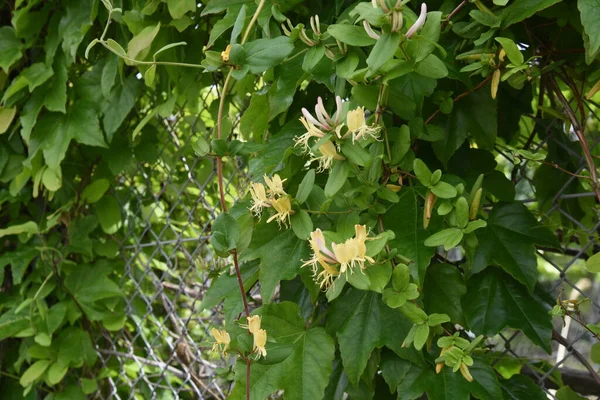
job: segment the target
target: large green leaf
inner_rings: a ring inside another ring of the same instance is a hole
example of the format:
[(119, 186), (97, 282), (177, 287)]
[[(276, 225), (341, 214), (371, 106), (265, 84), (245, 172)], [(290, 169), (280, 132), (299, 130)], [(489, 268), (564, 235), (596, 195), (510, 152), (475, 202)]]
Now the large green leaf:
[(4, 71), (8, 73), (10, 67), (22, 57), (23, 44), (17, 37), (14, 29), (10, 26), (4, 26), (0, 28), (0, 66)]
[(479, 245), (476, 249), (473, 261), (472, 272), (476, 274), (492, 264), (497, 264), (519, 281), (524, 284), (532, 291), (535, 285), (537, 277), (537, 265), (534, 244), (544, 245), (560, 249), (560, 244), (554, 235), (549, 230), (538, 223), (534, 217), (522, 203), (501, 203), (496, 205), (490, 214), (486, 228), (478, 230)]
[(249, 68), (252, 73), (257, 74), (265, 71), (277, 65), (293, 51), (294, 47), (290, 39), (284, 35), (273, 39), (259, 39), (249, 42), (244, 45), (247, 55), (245, 63)]
[(433, 366), (421, 366), (402, 360), (410, 365), (410, 369), (396, 388), (402, 399), (411, 400), (419, 398), (423, 393), (427, 392), (427, 398), (431, 400), (467, 400), (473, 397), (483, 400), (496, 400), (501, 398), (501, 389), (494, 371), (487, 363), (475, 358), (473, 366), (469, 367), (470, 372), (474, 379), (473, 383), (466, 381), (459, 372), (454, 373), (451, 368), (444, 366), (440, 373), (436, 374)]
[(122, 296), (122, 292), (115, 282), (109, 279), (106, 275), (100, 268), (91, 266), (86, 264), (79, 264), (75, 270), (74, 269), (64, 281), (65, 286), (73, 296), (88, 318), (92, 320), (100, 320), (111, 315), (111, 313), (103, 301), (113, 298)]
[(108, 234), (115, 234), (120, 228), (122, 223), (121, 208), (117, 200), (113, 196), (105, 195), (95, 204), (96, 213), (99, 222), (104, 232)]
[[(321, 328), (305, 329), (305, 323), (300, 314), (300, 309), (295, 303), (283, 302), (283, 303), (265, 305), (259, 312), (262, 316), (261, 328), (266, 329), (268, 342), (266, 346), (267, 352), (265, 363), (253, 362), (250, 373), (250, 399), (264, 399), (279, 390), (284, 390), (286, 399), (299, 400), (310, 400), (323, 398), (324, 392), (332, 372), (335, 348), (333, 339)], [(246, 369), (246, 363), (240, 360), (235, 366), (236, 380), (236, 385), (228, 398), (232, 399), (243, 399), (245, 395)], [(289, 348), (289, 354), (278, 363), (269, 363), (269, 351), (276, 346)]]
[(188, 11), (192, 11), (196, 10), (196, 0), (167, 0), (168, 10), (173, 19), (178, 19), (184, 16)]
[(66, 122), (67, 125), (66, 132), (68, 138), (73, 138), (78, 142), (82, 144), (107, 148), (108, 147), (105, 141), (95, 109), (85, 102), (78, 102), (69, 109), (69, 113)]
[(78, 366), (85, 362), (89, 367), (97, 360), (97, 354), (90, 338), (89, 334), (80, 328), (74, 327), (70, 327), (61, 332), (57, 339), (58, 349), (58, 360), (65, 365)]
[(466, 293), (466, 287), (461, 273), (457, 267), (449, 264), (437, 264), (430, 266), (427, 270), (423, 291), (424, 295), (423, 300), (425, 305), (425, 309), (428, 314), (435, 313), (446, 314), (450, 317), (452, 322), (464, 325), (464, 319), (461, 299)]
[(551, 318), (548, 312), (548, 307), (535, 295), (530, 294), (524, 286), (497, 268), (488, 268), (487, 270), (470, 278), (467, 283), (467, 294), (463, 296), (462, 305), (467, 323), (471, 330), (477, 334), (493, 336), (507, 327), (522, 330), (533, 342), (549, 352), (552, 326)]
[(401, 344), (413, 324), (397, 309), (392, 309), (383, 303), (381, 295), (372, 291), (363, 291), (351, 288), (331, 303), (327, 323), (327, 329), (331, 334), (335, 333), (339, 341), (340, 350), (345, 372), (350, 382), (357, 384), (374, 349), (386, 346), (396, 351), (401, 351)]
[(362, 26), (349, 25), (345, 24), (333, 24), (328, 26), (327, 31), (332, 36), (336, 39), (351, 46), (369, 46), (375, 43), (375, 39), (368, 36), (365, 30)]
[(588, 38), (586, 49), (586, 54), (589, 58), (592, 55), (597, 53), (600, 48), (600, 2), (597, 0), (578, 0), (578, 8), (580, 12), (582, 25), (583, 25), (585, 34)]
[(501, 387), (504, 400), (545, 400), (548, 398), (544, 391), (530, 378), (524, 375), (517, 374), (512, 376), (509, 380), (500, 380)]
[(240, 121), (240, 131), (245, 138), (254, 138), (257, 142), (261, 142), (264, 135), (268, 127), (269, 115), (269, 100), (267, 95), (260, 95), (256, 93), (252, 95), (252, 97), (249, 106), (244, 113)]
[(382, 33), (382, 34), (371, 51), (367, 60), (367, 64), (371, 70), (375, 71), (379, 69), (384, 63), (392, 58), (400, 43), (401, 39), (401, 35), (397, 32), (393, 33), (387, 33)]
[(253, 238), (249, 248), (242, 254), (242, 260), (247, 261), (256, 259), (260, 259), (260, 270), (261, 294), (264, 302), (270, 302), (277, 285), (280, 280), (291, 280), (299, 273), (302, 259), (308, 259), (308, 243), (297, 238), (293, 231), (289, 229), (284, 232), (280, 231), (276, 223), (272, 222), (273, 223), (257, 225), (253, 234)]
[(135, 76), (131, 76), (126, 79), (122, 85), (116, 85), (114, 89), (111, 92), (109, 101), (105, 104), (104, 111), (103, 124), (109, 144), (111, 142), (114, 134), (125, 119), (133, 107), (140, 91), (141, 85), (140, 81), (135, 78)]
[(551, 6), (563, 0), (516, 0), (510, 2), (510, 5), (506, 7), (501, 11), (500, 16), (503, 20), (502, 25), (504, 29), (509, 26), (522, 21), (532, 16), (539, 11)]
[(423, 210), (419, 204), (417, 191), (413, 188), (405, 187), (399, 194), (399, 201), (389, 209), (384, 220), (385, 228), (390, 229), (394, 232), (395, 238), (389, 242), (390, 247), (397, 249), (398, 253), (413, 261), (409, 266), (414, 280), (421, 287), (424, 281), (426, 269), (435, 253), (435, 248), (425, 246), (424, 242), (436, 229), (436, 224), (433, 220), (427, 230), (423, 228)]
[(19, 314), (15, 314), (13, 309), (1, 315), (0, 318), (0, 340), (3, 340), (16, 334), (29, 327), (31, 323), (29, 317), (25, 313)]
[(62, 48), (69, 61), (69, 64), (75, 60), (75, 56), (78, 48), (92, 24), (92, 13), (95, 8), (92, 0), (71, 0), (66, 2), (66, 13), (63, 14), (59, 24), (59, 37), (62, 38)]

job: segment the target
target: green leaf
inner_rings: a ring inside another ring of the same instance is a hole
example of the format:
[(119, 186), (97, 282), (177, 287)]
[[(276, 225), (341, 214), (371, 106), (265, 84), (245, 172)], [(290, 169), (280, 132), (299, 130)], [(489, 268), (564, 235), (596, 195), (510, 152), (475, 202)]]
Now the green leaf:
[(48, 368), (52, 362), (51, 360), (39, 360), (33, 364), (24, 372), (19, 381), (19, 382), (23, 387), (28, 386), (33, 383), (41, 377)]
[(600, 49), (600, 5), (597, 0), (578, 0), (578, 8), (580, 12), (581, 20), (584, 30), (584, 36), (587, 36), (588, 40), (584, 43), (587, 57), (592, 58)]
[(6, 132), (10, 126), (13, 120), (17, 110), (16, 107), (10, 108), (5, 108), (0, 106), (0, 134), (2, 134)]
[(306, 53), (304, 57), (302, 66), (303, 70), (307, 72), (311, 72), (317, 65), (325, 55), (325, 45), (316, 45), (318, 46), (311, 47)]
[(178, 19), (184, 16), (187, 12), (196, 10), (196, 0), (167, 0), (168, 9), (170, 14), (173, 19)]
[(122, 223), (121, 208), (117, 200), (113, 196), (105, 195), (95, 205), (96, 214), (99, 222), (104, 232), (108, 234), (115, 234), (120, 228)]
[[(133, 37), (129, 42), (127, 48), (127, 57), (133, 59), (137, 59), (139, 54), (139, 59), (143, 59), (147, 54), (150, 47), (153, 41), (157, 35), (160, 29), (160, 22), (155, 26), (149, 26), (145, 28), (140, 32)], [(184, 3), (185, 0), (175, 0), (176, 3), (180, 4)]]
[(394, 270), (392, 274), (392, 282), (393, 288), (397, 291), (404, 291), (408, 286), (410, 282), (410, 272), (408, 268), (405, 264), (398, 264)]
[(81, 263), (75, 271), (71, 272), (64, 282), (67, 288), (77, 301), (88, 318), (92, 320), (100, 320), (113, 314), (106, 302), (107, 299), (119, 298), (123, 296), (119, 287), (96, 267)]
[(336, 162), (332, 168), (325, 186), (324, 190), (326, 196), (330, 198), (334, 196), (343, 186), (346, 182), (349, 174), (349, 168), (347, 162)]
[(4, 72), (8, 73), (11, 66), (22, 57), (23, 45), (21, 41), (17, 37), (14, 29), (10, 26), (4, 26), (0, 28), (0, 67)]
[(155, 58), (161, 53), (168, 50), (176, 47), (183, 46), (187, 45), (187, 42), (183, 41), (181, 42), (176, 42), (168, 44), (162, 47), (153, 54), (153, 59), (157, 59)]
[(524, 59), (523, 55), (514, 41), (508, 38), (496, 37), (495, 40), (503, 46), (501, 47), (505, 50), (506, 54), (513, 65), (518, 66), (524, 63)]
[(462, 304), (467, 322), (471, 330), (477, 334), (492, 336), (507, 327), (522, 330), (533, 342), (549, 352), (552, 326), (551, 317), (548, 313), (548, 308), (537, 296), (530, 294), (524, 286), (497, 268), (491, 268), (470, 278), (467, 282), (467, 293), (463, 298)]
[(103, 111), (104, 115), (102, 120), (109, 144), (111, 142), (114, 134), (121, 125), (133, 107), (140, 91), (141, 83), (133, 76), (131, 76), (126, 79), (122, 85), (116, 85), (114, 89), (111, 92), (109, 101), (106, 104)]
[(435, 247), (439, 246), (444, 245), (444, 249), (447, 251), (459, 244), (462, 239), (463, 235), (461, 228), (447, 228), (432, 235), (427, 238), (424, 243), (426, 246)]
[[(255, 362), (251, 363), (250, 380), (250, 399), (265, 399), (279, 390), (283, 390), (286, 399), (297, 400), (320, 399), (323, 395), (331, 374), (335, 352), (334, 340), (320, 327), (306, 329), (304, 321), (300, 315), (300, 308), (295, 304), (287, 301), (280, 304), (267, 304), (259, 311), (262, 316), (261, 326), (267, 331), (267, 353), (266, 364)], [(240, 360), (235, 367), (236, 385), (228, 398), (235, 400), (240, 400), (245, 398), (246, 363)], [(287, 356), (280, 361), (274, 364), (269, 363), (270, 354), (275, 354), (275, 346), (285, 346)]]
[(600, 364), (600, 343), (594, 343), (591, 348), (591, 352), (590, 356), (592, 361), (596, 364)]
[(58, 37), (62, 39), (62, 47), (63, 51), (69, 60), (69, 64), (75, 60), (76, 53), (78, 48), (92, 24), (92, 14), (95, 9), (93, 0), (83, 0), (79, 1), (70, 1), (66, 3), (66, 12), (61, 13), (61, 17), (58, 28)]
[(415, 64), (414, 71), (421, 75), (425, 77), (436, 79), (440, 79), (446, 77), (448, 74), (448, 70), (444, 63), (436, 55), (430, 54), (425, 58), (421, 61)]
[(242, 261), (248, 261), (256, 259), (261, 259), (260, 270), (261, 294), (264, 302), (270, 302), (278, 282), (281, 280), (292, 280), (300, 271), (300, 266), (303, 264), (302, 259), (306, 259), (308, 255), (308, 241), (298, 239), (292, 230), (288, 230), (282, 233), (275, 224), (262, 224), (256, 226), (250, 246), (242, 255)]
[[(558, 390), (557, 389), (556, 396), (557, 400), (586, 400), (587, 398), (581, 396), (568, 386), (563, 386), (563, 387)], [(595, 345), (600, 343), (596, 343)]]
[(22, 315), (17, 315), (14, 310), (9, 310), (0, 317), (0, 340), (3, 340), (12, 336), (16, 334), (29, 327), (31, 323), (28, 316)]
[(539, 385), (530, 378), (521, 374), (514, 375), (508, 380), (501, 379), (500, 383), (502, 390), (503, 398), (506, 400), (547, 400), (547, 394), (541, 389)]
[(453, 198), (457, 196), (457, 191), (455, 187), (443, 181), (439, 181), (429, 189), (438, 197), (445, 199), (449, 199)]
[(198, 156), (203, 157), (209, 153), (210, 151), (210, 145), (208, 142), (205, 137), (201, 136), (196, 139), (198, 140), (193, 142), (192, 147)]
[(461, 272), (458, 268), (449, 264), (434, 264), (428, 268), (425, 279), (423, 291), (424, 295), (423, 301), (425, 306), (425, 310), (429, 313), (441, 313), (449, 315), (452, 322), (464, 325), (464, 318), (461, 300), (467, 291)]
[(58, 346), (58, 361), (69, 366), (80, 367), (84, 363), (91, 367), (97, 359), (97, 354), (91, 340), (89, 334), (80, 328), (76, 327), (69, 327), (62, 331), (61, 332), (57, 340)]
[(44, 106), (50, 111), (66, 113), (67, 93), (68, 72), (66, 62), (64, 55), (60, 53), (55, 62), (54, 71), (54, 77), (49, 88), (45, 94), (44, 101)]
[(476, 230), (487, 226), (487, 222), (484, 220), (476, 220), (468, 223), (467, 228), (463, 229), (463, 233), (467, 234), (472, 232)]
[(253, 138), (258, 142), (262, 142), (264, 134), (265, 134), (268, 128), (269, 114), (269, 100), (267, 95), (260, 95), (255, 92), (252, 96), (249, 106), (244, 113), (240, 121), (240, 129), (245, 138)]
[(96, 380), (92, 379), (83, 378), (82, 380), (81, 378), (81, 388), (84, 394), (85, 394), (89, 395), (94, 393), (97, 391), (98, 387)]
[(549, 230), (538, 223), (534, 217), (525, 206), (519, 203), (499, 203), (491, 212), (485, 229), (478, 230), (477, 236), (479, 240), (479, 244), (475, 252), (472, 269), (473, 273), (477, 273), (483, 270), (491, 264), (499, 265), (516, 279), (528, 287), (532, 292), (537, 279), (537, 265), (534, 244), (544, 245), (555, 248), (560, 248), (560, 244), (555, 237)]
[(376, 41), (368, 36), (366, 32), (362, 26), (349, 25), (345, 24), (333, 24), (328, 26), (327, 32), (336, 39), (351, 46), (355, 46), (360, 47), (373, 45)]
[(344, 370), (350, 382), (356, 384), (360, 378), (374, 349), (386, 346), (396, 351), (400, 351), (402, 343), (411, 325), (399, 311), (390, 308), (382, 302), (381, 295), (372, 291), (362, 291), (351, 288), (331, 303), (326, 328), (328, 332), (335, 333), (338, 339)]
[(310, 234), (313, 230), (313, 223), (308, 213), (304, 210), (301, 210), (295, 214), (291, 216), (291, 225), (294, 232), (299, 239), (306, 240), (309, 238)]
[(247, 55), (245, 66), (246, 64), (249, 68), (251, 73), (256, 74), (263, 72), (277, 65), (293, 51), (294, 47), (289, 38), (285, 36), (281, 36), (273, 39), (259, 39), (249, 42), (244, 45)]
[(33, 234), (38, 232), (38, 226), (34, 221), (30, 221), (25, 223), (14, 225), (8, 227), (0, 230), (0, 238), (9, 235), (13, 235), (17, 234), (28, 233)]
[(316, 174), (314, 169), (310, 169), (306, 174), (300, 184), (297, 191), (295, 198), (298, 204), (303, 204), (308, 198), (313, 188), (314, 183)]
[(47, 374), (47, 379), (49, 384), (54, 385), (62, 381), (68, 370), (68, 365), (58, 361), (52, 364), (49, 368)]
[(393, 57), (400, 44), (401, 36), (398, 32), (390, 33), (384, 32), (376, 42), (367, 59), (367, 64), (370, 70), (375, 71), (379, 69), (386, 62)]
[(499, 16), (503, 19), (502, 27), (504, 28), (524, 20), (532, 16), (538, 12), (561, 1), (562, 0), (513, 0), (510, 5), (503, 9)]
[(415, 330), (413, 342), (416, 350), (421, 350), (423, 347), (429, 336), (430, 328), (427, 324), (422, 324), (420, 325), (415, 325), (413, 329)]
[(413, 167), (415, 174), (420, 182), (425, 186), (428, 187), (431, 185), (432, 173), (425, 163), (420, 159), (416, 158), (413, 163)]
[(433, 313), (428, 316), (427, 324), (432, 327), (451, 321), (449, 316), (445, 314)]
[(212, 232), (211, 243), (217, 252), (222, 253), (235, 249), (240, 236), (240, 230), (237, 221), (229, 214), (225, 212), (219, 214), (212, 227)]
[(62, 185), (62, 173), (59, 167), (57, 170), (48, 167), (44, 171), (42, 177), (42, 182), (45, 187), (50, 191), (54, 192), (60, 189)]
[(122, 57), (128, 56), (123, 48), (119, 43), (112, 39), (108, 39), (106, 42), (107, 46), (111, 49), (118, 55)]
[(406, 51), (417, 63), (423, 60), (433, 52), (436, 47), (435, 45), (439, 40), (441, 29), (441, 22), (442, 12), (438, 11), (428, 12), (425, 24), (419, 33), (420, 34), (409, 40), (406, 47)]
[(108, 146), (105, 141), (96, 112), (92, 106), (86, 102), (80, 102), (70, 107), (68, 116), (66, 122), (67, 137), (72, 138), (82, 144), (107, 148)]
[[(423, 228), (423, 211), (419, 204), (418, 195), (416, 189), (405, 187), (399, 194), (399, 202), (392, 206), (388, 211), (384, 220), (386, 229), (390, 229), (395, 233), (395, 238), (389, 242), (391, 249), (397, 249), (398, 253), (413, 261), (409, 266), (411, 273), (416, 284), (421, 287), (425, 277), (425, 271), (430, 262), (435, 252), (435, 248), (425, 246), (424, 242), (426, 238), (430, 236), (430, 232)], [(430, 224), (429, 229), (436, 229), (437, 224), (433, 220)]]
[(595, 273), (600, 273), (600, 253), (596, 253), (590, 257), (586, 261), (586, 267), (590, 272)]

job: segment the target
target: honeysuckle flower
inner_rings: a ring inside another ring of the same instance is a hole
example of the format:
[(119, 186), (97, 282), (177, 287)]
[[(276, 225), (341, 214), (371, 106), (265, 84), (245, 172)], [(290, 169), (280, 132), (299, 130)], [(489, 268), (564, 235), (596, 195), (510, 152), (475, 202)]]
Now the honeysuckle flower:
[(363, 26), (367, 35), (373, 39), (378, 40), (380, 39), (380, 34), (376, 33), (372, 28), (368, 21), (367, 20), (363, 20)]
[(352, 134), (352, 141), (359, 140), (368, 136), (378, 139), (380, 128), (367, 125), (365, 117), (364, 107), (359, 107), (355, 109), (348, 112), (346, 117), (346, 121), (348, 128), (348, 132), (345, 136)]
[(303, 124), (307, 131), (306, 133), (300, 136), (295, 138), (295, 146), (301, 145), (305, 152), (308, 152), (310, 147), (309, 143), (308, 143), (311, 138), (315, 138), (319, 139), (325, 136), (323, 132), (317, 128), (305, 118), (301, 116), (300, 120), (302, 124)]
[(318, 229), (311, 233), (310, 245), (313, 252), (312, 256), (309, 260), (305, 261), (302, 267), (309, 266), (311, 267), (314, 279), (321, 288), (328, 288), (340, 274), (347, 273), (353, 273), (357, 265), (364, 274), (365, 262), (367, 261), (372, 264), (375, 262), (372, 258), (366, 255), (366, 247), (367, 233), (365, 225), (355, 225), (355, 237), (351, 238), (340, 244), (332, 242), (330, 250), (327, 246), (322, 231)]
[(336, 96), (336, 112), (333, 117), (328, 114), (324, 106), (322, 98), (318, 97), (315, 107), (315, 117), (305, 108), (302, 108), (302, 113), (305, 119), (323, 132), (335, 132), (339, 135), (339, 131), (343, 125), (339, 125), (342, 109), (342, 101), (340, 96)]
[(267, 332), (263, 329), (259, 329), (253, 333), (253, 351), (258, 355), (259, 359), (261, 356), (266, 358), (267, 352), (265, 347), (267, 339)]
[(427, 11), (427, 7), (425, 3), (422, 3), (421, 8), (420, 14), (418, 18), (415, 22), (409, 29), (406, 34), (406, 38), (409, 39), (425, 24)]
[(270, 201), (267, 197), (264, 185), (260, 183), (253, 183), (250, 187), (250, 191), (252, 199), (252, 205), (250, 211), (256, 216), (260, 218), (262, 211), (263, 207), (270, 207)]
[(261, 322), (261, 318), (258, 314), (253, 316), (249, 316), (247, 319), (248, 324), (246, 325), (242, 325), (242, 327), (248, 329), (250, 333), (255, 334), (259, 329), (260, 331)]
[(212, 351), (220, 351), (224, 356), (230, 343), (230, 336), (226, 330), (218, 330), (215, 328), (211, 328), (211, 334), (215, 340), (215, 342), (213, 345)]
[(271, 196), (286, 196), (287, 194), (283, 188), (283, 184), (288, 178), (282, 180), (278, 174), (276, 174), (271, 178), (264, 174), (264, 180), (268, 187)]
[(278, 223), (281, 227), (282, 222), (287, 228), (290, 218), (291, 211), (291, 204), (290, 200), (288, 196), (283, 196), (278, 199), (270, 201), (272, 205), (276, 212), (276, 213), (267, 220), (267, 224), (268, 223), (276, 219)]
[(310, 161), (318, 161), (319, 165), (318, 167), (318, 171), (321, 172), (332, 167), (333, 160), (344, 160), (346, 158), (337, 153), (335, 146), (332, 141), (328, 141), (319, 147), (319, 151), (322, 155), (314, 158)]
[(231, 46), (230, 43), (222, 53), (221, 51), (221, 57), (224, 62), (228, 62), (229, 60), (229, 55), (231, 50)]

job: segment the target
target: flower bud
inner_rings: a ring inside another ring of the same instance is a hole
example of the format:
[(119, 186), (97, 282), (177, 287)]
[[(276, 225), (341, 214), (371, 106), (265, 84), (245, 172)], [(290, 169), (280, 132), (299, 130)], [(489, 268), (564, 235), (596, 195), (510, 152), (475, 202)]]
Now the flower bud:
[(469, 382), (473, 382), (474, 379), (470, 373), (468, 366), (466, 364), (462, 363), (460, 366), (460, 371), (463, 377)]
[(427, 194), (425, 201), (424, 215), (423, 220), (423, 226), (425, 230), (428, 226), (432, 215), (433, 210), (437, 197), (437, 196), (430, 191)]
[(479, 208), (482, 195), (482, 188), (479, 188), (475, 193), (473, 200), (470, 206), (469, 219), (474, 221), (477, 217), (477, 215)]
[(501, 73), (499, 69), (495, 69), (492, 76), (491, 87), (491, 95), (492, 99), (496, 99), (497, 92), (499, 85)]

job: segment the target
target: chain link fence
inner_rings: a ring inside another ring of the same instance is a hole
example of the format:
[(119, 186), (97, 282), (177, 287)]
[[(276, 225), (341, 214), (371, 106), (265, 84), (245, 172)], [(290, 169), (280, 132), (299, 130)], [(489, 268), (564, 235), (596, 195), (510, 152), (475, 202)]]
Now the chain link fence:
[[(225, 267), (225, 263), (213, 254), (208, 243), (212, 222), (220, 211), (217, 194), (215, 160), (210, 157), (199, 158), (192, 149), (193, 140), (200, 136), (210, 138), (214, 126), (210, 111), (215, 109), (216, 89), (212, 86), (202, 92), (197, 114), (192, 115), (185, 104), (176, 107), (177, 112), (167, 118), (157, 118), (159, 128), (146, 130), (142, 139), (151, 144), (152, 155), (139, 162), (123, 176), (115, 194), (121, 201), (126, 220), (125, 234), (121, 243), (121, 256), (125, 264), (122, 286), (128, 295), (126, 327), (121, 332), (106, 334), (97, 341), (102, 363), (116, 373), (106, 376), (98, 397), (106, 399), (224, 399), (228, 394), (231, 375), (228, 361), (210, 352), (210, 329), (221, 325), (223, 309), (203, 310), (199, 306), (215, 272)], [(565, 251), (557, 254), (551, 249), (537, 249), (542, 284), (551, 297), (576, 300), (589, 299), (582, 304), (581, 318), (590, 324), (600, 320), (599, 287), (583, 266), (589, 249), (597, 250), (598, 216), (582, 218), (582, 207), (594, 207), (594, 193), (582, 185), (580, 179), (557, 169), (549, 163), (542, 164), (517, 159), (500, 146), (498, 159), (517, 186), (517, 199), (531, 206), (541, 219), (549, 219), (550, 225), (571, 226), (572, 230), (560, 232)], [(559, 319), (554, 320), (553, 354), (549, 355), (533, 345), (520, 332), (508, 330), (489, 340), (490, 348), (498, 354), (498, 362), (507, 364), (507, 358), (517, 358), (525, 362), (521, 372), (529, 374), (553, 399), (560, 369), (564, 382), (585, 395), (600, 395), (600, 382), (589, 360), (593, 336), (580, 324), (567, 318), (564, 327)], [(545, 138), (539, 144), (528, 140), (532, 151), (543, 148), (550, 152), (562, 152), (577, 164), (573, 174), (584, 175), (587, 167), (576, 142), (566, 140), (562, 128), (555, 122), (546, 132)], [(230, 204), (245, 193), (248, 181), (242, 160), (227, 160), (224, 174), (227, 200)], [(535, 169), (554, 168), (558, 177), (551, 188), (535, 181)], [(545, 192), (542, 197), (539, 192), (541, 186)]]

